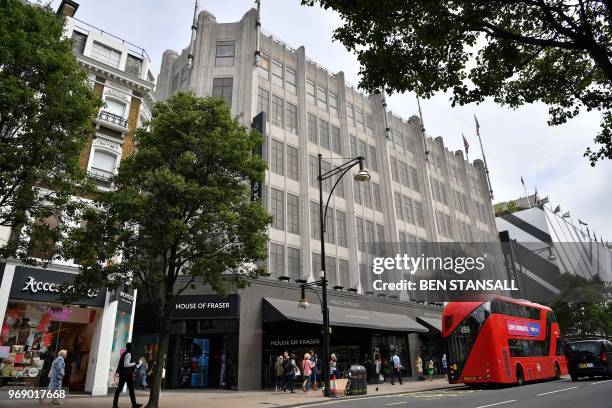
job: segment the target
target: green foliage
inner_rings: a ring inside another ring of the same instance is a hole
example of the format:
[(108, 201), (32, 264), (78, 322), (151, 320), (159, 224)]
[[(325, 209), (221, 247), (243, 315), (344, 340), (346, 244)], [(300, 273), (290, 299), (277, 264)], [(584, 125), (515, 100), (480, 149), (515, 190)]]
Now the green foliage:
[[(15, 232), (9, 243), (0, 243), (0, 256), (20, 256), (27, 260), (33, 248), (32, 242), (46, 242), (47, 250), (53, 250), (53, 244), (59, 237), (61, 229), (48, 229), (46, 224), (32, 222), (54, 215), (65, 218), (72, 214), (74, 207), (69, 200), (77, 185), (85, 186), (84, 174), (79, 166), (78, 159), (87, 137), (91, 131), (91, 117), (101, 102), (87, 84), (85, 72), (79, 67), (71, 48), (71, 41), (62, 37), (63, 24), (50, 9), (17, 0), (0, 0), (0, 226), (11, 228)], [(20, 238), (26, 235), (36, 238), (27, 242)]]
[[(94, 207), (84, 212), (87, 228), (74, 228), (63, 244), (65, 258), (79, 258), (81, 267), (74, 296), (78, 297), (91, 288), (127, 285), (137, 288), (152, 303), (160, 326), (160, 351), (157, 357), (157, 366), (161, 368), (168, 344), (170, 319), (175, 297), (197, 282), (210, 285), (218, 292), (224, 293), (228, 284), (241, 286), (265, 272), (254, 263), (267, 256), (267, 230), (271, 217), (259, 203), (251, 201), (250, 182), (264, 180), (266, 164), (264, 160), (252, 152), (262, 144), (262, 137), (259, 133), (245, 129), (232, 114), (222, 98), (197, 98), (193, 94), (179, 93), (166, 102), (158, 103), (154, 109), (148, 130), (140, 129), (136, 136), (138, 150), (131, 156), (122, 160), (118, 174), (113, 180), (115, 190), (99, 196)], [(152, 385), (149, 407), (157, 407), (162, 374), (159, 369)]]
[(516, 201), (512, 200), (506, 203), (501, 203), (495, 204), (494, 208), (495, 216), (501, 216), (511, 214), (515, 212), (523, 210), (516, 204)]
[(370, 92), (385, 88), (389, 92), (413, 91), (427, 98), (440, 91), (452, 91), (452, 103), (461, 105), (492, 98), (495, 102), (513, 108), (538, 101), (549, 105), (549, 125), (558, 125), (579, 114), (581, 110), (596, 110), (602, 113), (601, 130), (594, 140), (601, 146), (595, 151), (588, 149), (586, 153), (593, 165), (599, 160), (612, 157), (612, 7), (610, 3), (596, 0), (572, 1), (563, 0), (541, 1), (519, 0), (437, 0), (409, 2), (400, 0), (302, 0), (302, 4), (317, 5), (337, 11), (346, 23), (335, 31), (335, 38), (356, 54), (361, 64), (361, 86)]
[(562, 334), (566, 336), (603, 336), (608, 337), (612, 335), (612, 303), (609, 302), (612, 289), (608, 286), (598, 277), (588, 280), (576, 274), (565, 273), (561, 275), (560, 285), (561, 292), (550, 306), (554, 311)]

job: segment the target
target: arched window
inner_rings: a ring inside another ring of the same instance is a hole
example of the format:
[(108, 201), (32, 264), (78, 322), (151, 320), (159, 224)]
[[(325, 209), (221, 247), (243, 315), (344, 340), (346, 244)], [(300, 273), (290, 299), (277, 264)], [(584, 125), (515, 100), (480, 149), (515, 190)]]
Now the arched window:
[(107, 180), (115, 174), (115, 170), (117, 158), (117, 156), (111, 153), (106, 152), (101, 150), (95, 150), (92, 160), (89, 173), (93, 176), (100, 179)]
[(125, 114), (126, 106), (126, 104), (116, 100), (115, 99), (107, 98), (105, 101), (106, 107), (103, 109), (106, 111), (123, 118)]

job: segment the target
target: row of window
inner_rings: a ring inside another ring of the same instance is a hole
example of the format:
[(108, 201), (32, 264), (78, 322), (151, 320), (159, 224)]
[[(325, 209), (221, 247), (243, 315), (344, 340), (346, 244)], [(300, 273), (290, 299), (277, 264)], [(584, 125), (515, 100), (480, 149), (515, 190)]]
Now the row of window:
[(359, 251), (366, 253), (375, 254), (377, 253), (377, 247), (376, 243), (381, 243), (385, 242), (384, 235), (384, 226), (369, 220), (360, 217), (356, 217), (356, 228)]
[[(348, 247), (347, 232), (346, 213), (338, 209), (334, 209), (330, 207), (327, 211), (325, 221), (325, 241), (328, 243), (336, 244), (341, 247)], [(310, 202), (311, 234), (311, 238), (317, 240), (321, 240), (320, 220), (321, 216), (320, 212), (319, 203), (312, 201)]]
[(418, 177), (418, 173), (416, 168), (396, 159), (395, 157), (391, 156), (390, 159), (392, 180), (401, 184), (416, 191), (421, 191)]
[[(92, 47), (90, 55), (91, 57), (112, 67), (119, 68), (121, 59), (122, 52), (99, 42), (93, 41)], [(140, 78), (143, 65), (143, 59), (128, 53), (126, 59), (125, 72)], [(74, 52), (80, 54), (84, 53), (88, 35), (75, 30), (73, 30), (71, 38)]]
[(273, 188), (271, 188), (271, 200), (270, 211), (273, 217), (272, 227), (279, 230), (285, 230), (288, 232), (300, 235), (300, 226), (299, 217), (300, 213), (299, 196)]
[(452, 189), (453, 192), (455, 209), (467, 215), (469, 215), (469, 209), (468, 200), (466, 195), (458, 191), (459, 190)]
[(364, 165), (369, 171), (378, 172), (378, 165), (375, 146), (369, 144), (365, 141), (357, 138), (351, 135), (350, 138), (350, 143), (351, 153), (352, 157), (360, 156), (364, 158)]
[[(318, 188), (318, 178), (319, 170), (318, 157), (309, 154), (309, 178), (310, 186), (313, 187)], [(338, 179), (342, 175), (338, 174), (323, 181), (323, 192), (329, 192)], [(334, 192), (338, 198), (345, 198), (344, 179), (341, 179), (336, 185)], [(332, 163), (326, 160), (322, 160), (321, 165), (321, 173), (324, 174), (332, 170)]]
[(371, 182), (359, 182), (355, 180), (353, 182), (354, 202), (357, 204), (362, 205), (368, 208), (377, 210), (382, 212), (382, 207), (381, 192), (380, 187), (377, 183)]
[[(326, 278), (330, 281), (332, 285), (336, 286), (336, 284), (345, 288), (348, 288), (350, 284), (349, 271), (349, 261), (345, 259), (337, 258), (330, 256), (326, 256), (325, 260)], [(318, 277), (322, 269), (321, 260), (321, 255), (314, 252), (311, 254), (313, 274)]]
[(270, 99), (270, 93), (262, 88), (258, 88), (257, 111), (260, 112), (265, 112), (268, 117), (271, 124), (283, 128), (292, 133), (298, 135), (298, 121), (297, 106), (272, 93), (271, 101)]
[(270, 244), (270, 251), (269, 260), (270, 262), (269, 271), (272, 278), (277, 278), (281, 276), (288, 276), (295, 280), (300, 278), (302, 274), (301, 261), (301, 249), (289, 246), (285, 247), (284, 245), (272, 242)]
[(340, 130), (337, 126), (331, 125), (326, 120), (318, 119), (313, 113), (308, 113), (308, 121), (307, 125), (308, 131), (308, 138), (310, 142), (318, 145), (339, 155), (342, 155), (342, 150), (340, 134)]
[(446, 185), (442, 182), (434, 178), (431, 178), (431, 182), (433, 198), (434, 200), (444, 204), (448, 206), (448, 202)]
[(404, 150), (409, 152), (414, 153), (414, 142), (413, 138), (409, 135), (405, 135), (397, 129), (393, 129), (390, 133), (390, 141), (394, 146), (397, 151), (398, 147)]
[(394, 192), (394, 200), (397, 218), (408, 223), (424, 228), (425, 226), (424, 216), (422, 203), (402, 195), (398, 192)]
[(284, 87), (289, 93), (296, 94), (297, 87), (296, 70), (288, 66), (286, 66), (281, 62), (273, 58), (270, 60), (269, 56), (262, 53), (260, 60), (259, 75), (266, 80), (270, 80), (270, 73), (271, 75), (271, 82), (280, 87)]
[(450, 216), (442, 212), (436, 211), (436, 215), (435, 213), (438, 229), (438, 233), (443, 236), (452, 239), (453, 237), (451, 222)]

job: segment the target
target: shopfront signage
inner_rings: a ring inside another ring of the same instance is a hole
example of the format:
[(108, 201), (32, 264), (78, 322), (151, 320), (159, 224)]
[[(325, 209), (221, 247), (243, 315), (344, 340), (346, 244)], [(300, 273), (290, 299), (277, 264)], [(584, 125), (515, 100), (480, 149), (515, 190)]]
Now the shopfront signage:
[(190, 295), (178, 296), (175, 301), (172, 317), (177, 319), (184, 318), (221, 318), (238, 317), (239, 313), (239, 296), (235, 293), (224, 297), (217, 295)]
[(122, 286), (115, 290), (115, 291), (111, 298), (111, 301), (116, 300), (118, 301), (117, 309), (122, 312), (131, 313), (132, 311), (132, 306), (135, 300), (134, 289), (126, 288)]
[(266, 340), (265, 344), (269, 347), (272, 348), (297, 347), (303, 347), (318, 346), (322, 343), (319, 338), (271, 338)]
[(346, 307), (353, 308), (359, 308), (361, 307), (360, 303), (344, 299), (330, 298), (329, 303), (331, 305)]
[(512, 320), (507, 320), (507, 324), (508, 334), (514, 336), (525, 336), (536, 337), (540, 335), (540, 323), (532, 322), (527, 322)]
[[(62, 295), (64, 292), (64, 286), (69, 292), (77, 274), (35, 268), (18, 266), (16, 268), (11, 288), (10, 297), (13, 299), (43, 301), (50, 302), (62, 303)], [(87, 295), (72, 304), (100, 307), (104, 306), (106, 289), (90, 290)]]

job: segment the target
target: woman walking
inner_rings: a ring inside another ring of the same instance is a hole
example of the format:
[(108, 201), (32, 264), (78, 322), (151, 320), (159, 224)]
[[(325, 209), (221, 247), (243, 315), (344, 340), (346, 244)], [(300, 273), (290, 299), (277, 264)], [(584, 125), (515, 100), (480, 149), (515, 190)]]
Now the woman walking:
[(148, 364), (144, 356), (141, 356), (136, 366), (136, 373), (137, 381), (136, 388), (145, 390), (148, 386), (147, 381), (147, 376)]
[(418, 356), (417, 357), (416, 362), (417, 380), (419, 381), (424, 380), (423, 371), (423, 362), (420, 355)]
[(311, 379), (312, 369), (315, 364), (311, 361), (311, 357), (309, 353), (305, 353), (302, 362), (302, 372), (304, 379), (302, 387), (302, 390), (306, 393), (311, 390)]
[(434, 367), (434, 363), (432, 359), (430, 359), (427, 364), (427, 370), (429, 378), (429, 381), (433, 381)]
[[(65, 361), (67, 354), (67, 350), (63, 349), (58, 352), (58, 356), (54, 359), (51, 365), (48, 376), (49, 378), (48, 395), (51, 395), (51, 405), (63, 405), (58, 399), (58, 394), (61, 389), (63, 380), (65, 373)], [(45, 401), (45, 397), (38, 400), (43, 405)]]
[(384, 383), (385, 377), (384, 379), (383, 366), (383, 361), (381, 356), (378, 352), (375, 357), (375, 370), (377, 378), (378, 383)]

